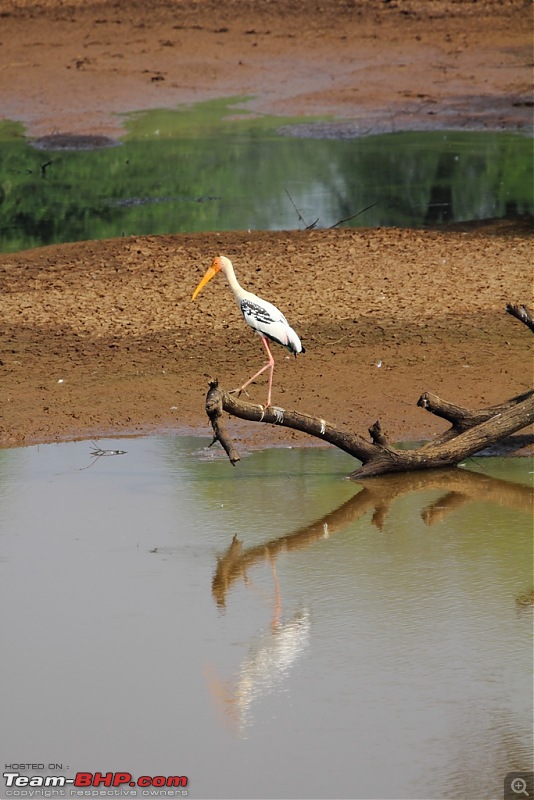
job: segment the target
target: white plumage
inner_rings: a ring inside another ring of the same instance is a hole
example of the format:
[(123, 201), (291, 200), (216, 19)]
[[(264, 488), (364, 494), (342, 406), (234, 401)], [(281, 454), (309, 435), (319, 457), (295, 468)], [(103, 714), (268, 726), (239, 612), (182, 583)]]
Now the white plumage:
[(267, 407), (271, 405), (271, 394), (274, 366), (274, 362), (267, 339), (274, 341), (287, 348), (295, 355), (305, 351), (298, 335), (291, 327), (282, 313), (277, 307), (254, 294), (242, 288), (236, 278), (232, 262), (226, 256), (218, 256), (213, 262), (194, 292), (192, 297), (193, 301), (204, 286), (220, 271), (224, 273), (247, 324), (257, 332), (261, 337), (269, 359), (267, 363), (241, 387), (235, 391), (241, 392), (261, 374), (266, 370), (270, 369)]

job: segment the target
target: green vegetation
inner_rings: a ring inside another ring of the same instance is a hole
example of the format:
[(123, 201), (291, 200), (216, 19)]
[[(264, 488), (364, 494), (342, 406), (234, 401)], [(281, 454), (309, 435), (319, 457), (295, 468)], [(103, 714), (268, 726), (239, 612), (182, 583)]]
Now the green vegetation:
[(452, 220), (478, 219), (534, 212), (532, 157), (532, 140), (518, 135), (485, 133), (402, 133), (343, 140), (280, 136), (276, 130), (282, 125), (296, 124), (295, 120), (257, 116), (238, 109), (238, 99), (203, 103), (191, 108), (135, 113), (125, 118), (126, 133), (120, 146), (87, 151), (39, 150), (26, 141), (22, 125), (11, 122), (0, 123), (0, 250), (12, 251), (50, 243), (131, 235), (220, 230), (303, 228), (289, 194), (306, 222), (326, 228), (376, 202), (375, 206), (348, 223), (363, 226), (418, 226)]

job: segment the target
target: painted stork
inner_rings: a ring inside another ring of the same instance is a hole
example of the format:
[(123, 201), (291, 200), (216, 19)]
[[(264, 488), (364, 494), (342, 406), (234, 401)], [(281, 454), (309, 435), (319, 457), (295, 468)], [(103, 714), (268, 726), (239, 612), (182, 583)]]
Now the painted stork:
[(266, 407), (271, 406), (271, 395), (274, 365), (274, 359), (269, 348), (268, 339), (288, 348), (294, 355), (305, 352), (297, 333), (291, 328), (282, 312), (274, 305), (249, 292), (242, 288), (236, 278), (232, 262), (225, 256), (216, 257), (193, 293), (193, 301), (201, 290), (219, 271), (223, 272), (234, 295), (246, 322), (252, 328), (260, 335), (268, 357), (268, 362), (238, 389), (233, 391), (240, 393), (266, 370), (270, 370), (267, 402)]

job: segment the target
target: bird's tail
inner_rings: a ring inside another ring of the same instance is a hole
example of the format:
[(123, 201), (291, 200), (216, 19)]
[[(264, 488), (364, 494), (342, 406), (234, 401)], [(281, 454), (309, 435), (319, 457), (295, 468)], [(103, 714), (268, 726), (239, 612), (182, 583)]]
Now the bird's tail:
[(295, 356), (300, 353), (304, 353), (305, 349), (302, 344), (300, 338), (294, 330), (288, 326), (287, 337), (288, 337), (287, 346), (290, 352), (294, 353)]

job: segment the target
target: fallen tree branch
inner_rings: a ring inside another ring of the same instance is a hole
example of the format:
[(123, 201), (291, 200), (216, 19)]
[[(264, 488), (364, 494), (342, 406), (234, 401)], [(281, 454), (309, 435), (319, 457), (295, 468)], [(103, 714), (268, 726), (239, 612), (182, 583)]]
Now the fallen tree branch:
[[(362, 460), (370, 458), (373, 452), (373, 444), (367, 441), (358, 435), (343, 431), (325, 420), (297, 411), (288, 410), (273, 406), (266, 408), (260, 405), (241, 401), (235, 394), (231, 394), (219, 387), (217, 379), (209, 382), (208, 394), (206, 400), (206, 409), (214, 430), (215, 438), (219, 440), (228, 453), (228, 447), (233, 447), (221, 423), (222, 412), (227, 412), (232, 415), (245, 420), (272, 424), (290, 428), (304, 432), (336, 447)], [(223, 439), (220, 438), (221, 429)], [(208, 412), (208, 399), (210, 408)]]
[[(277, 425), (301, 431), (332, 445), (362, 461), (362, 466), (350, 474), (350, 478), (357, 479), (388, 473), (440, 468), (453, 465), (534, 422), (534, 392), (527, 393), (527, 397), (520, 402), (511, 401), (503, 406), (504, 410), (489, 415), (483, 412), (471, 412), (467, 409), (459, 409), (459, 419), (463, 420), (481, 413), (482, 421), (476, 422), (447, 438), (440, 437), (416, 450), (400, 450), (390, 444), (379, 423), (375, 423), (369, 430), (371, 442), (356, 434), (341, 430), (326, 420), (296, 411), (273, 407), (268, 408), (242, 401), (220, 388), (217, 381), (211, 381), (208, 393), (210, 409), (208, 413), (213, 426), (215, 439), (219, 440), (228, 454), (232, 463), (240, 459), (220, 420), (224, 411), (245, 420)], [(454, 422), (453, 405), (432, 394), (432, 408), (447, 409), (448, 415)], [(420, 398), (419, 405), (425, 407)]]

